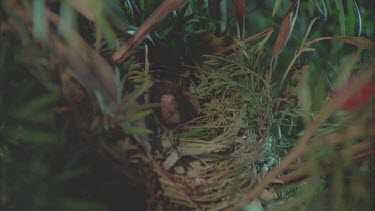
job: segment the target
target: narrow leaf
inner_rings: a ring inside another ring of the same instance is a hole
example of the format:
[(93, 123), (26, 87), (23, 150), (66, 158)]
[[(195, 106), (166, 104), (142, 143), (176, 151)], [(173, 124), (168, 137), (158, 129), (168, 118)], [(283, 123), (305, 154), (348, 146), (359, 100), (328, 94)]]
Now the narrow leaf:
[(122, 107), (123, 110), (125, 110), (134, 103), (136, 99), (140, 96), (152, 86), (152, 82), (150, 81), (144, 83), (130, 94), (126, 97), (126, 101)]
[(180, 158), (177, 150), (175, 149), (168, 157), (163, 164), (164, 169), (168, 170), (169, 169), (176, 163), (179, 159)]
[(17, 108), (13, 111), (11, 113), (12, 116), (16, 118), (22, 118), (33, 114), (36, 112), (41, 111), (46, 112), (45, 109), (52, 104), (57, 101), (58, 97), (59, 96), (55, 95), (48, 94), (46, 95), (40, 96), (26, 103), (19, 108)]
[(357, 24), (357, 29), (356, 36), (360, 36), (362, 31), (362, 22), (361, 13), (356, 2), (354, 0), (355, 15), (356, 13), (358, 23)]
[(55, 133), (48, 132), (44, 131), (28, 130), (24, 130), (19, 128), (15, 128), (13, 129), (9, 129), (7, 133), (11, 136), (16, 138), (20, 140), (21, 142), (31, 144), (53, 144), (57, 143), (57, 138)]
[(237, 20), (237, 24), (239, 36), (241, 40), (243, 39), (244, 25), (245, 7), (245, 0), (234, 0), (234, 4), (235, 14)]
[(332, 7), (330, 2), (332, 1), (330, 0), (325, 0), (325, 4), (327, 7), (329, 14), (333, 13), (332, 12)]
[(347, 18), (348, 27), (348, 31), (347, 35), (352, 36), (354, 36), (355, 32), (355, 26), (356, 18), (354, 12), (354, 5), (353, 0), (347, 0), (347, 8), (348, 12), (346, 16)]
[(123, 129), (125, 133), (130, 134), (151, 134), (154, 132), (151, 130), (146, 128), (132, 127), (126, 127)]
[(301, 105), (301, 112), (303, 113), (303, 117), (304, 123), (306, 126), (307, 127), (311, 124), (311, 120), (310, 116), (312, 103), (312, 95), (311, 90), (309, 84), (310, 72), (308, 71), (306, 71), (302, 73), (302, 81), (299, 85), (298, 90), (298, 95), (299, 101)]
[(340, 32), (342, 36), (345, 36), (346, 34), (345, 17), (344, 9), (343, 4), (341, 0), (335, 2), (337, 2), (337, 3), (339, 15), (339, 20)]
[(344, 42), (349, 44), (354, 45), (358, 47), (370, 50), (374, 50), (375, 48), (375, 43), (372, 41), (363, 37), (353, 37), (339, 36), (337, 37), (321, 37), (306, 43), (305, 46), (308, 46), (314, 43), (325, 40), (336, 40)]
[(72, 7), (65, 1), (63, 1), (60, 7), (60, 17), (61, 15), (59, 26), (59, 32), (67, 37), (69, 36), (70, 32), (72, 32), (75, 28), (76, 20), (75, 13)]
[(145, 21), (138, 29), (136, 33), (123, 45), (112, 55), (112, 61), (116, 63), (120, 63), (126, 59), (130, 54), (130, 52), (140, 44), (144, 39), (157, 25), (160, 22), (170, 13), (175, 10), (176, 10), (186, 2), (186, 0), (164, 0), (159, 6)]
[(145, 111), (139, 112), (135, 114), (125, 118), (124, 121), (127, 122), (132, 122), (143, 118), (147, 116), (153, 112), (152, 110), (149, 110)]
[(39, 0), (37, 1), (33, 1), (33, 35), (37, 38), (41, 40), (46, 36), (46, 25), (45, 4), (45, 0)]
[(333, 89), (336, 90), (340, 87), (344, 85), (348, 80), (350, 75), (351, 75), (352, 71), (359, 60), (360, 58), (360, 56), (358, 52), (357, 52), (353, 54), (348, 58), (347, 57), (346, 61), (342, 67), (337, 75), (336, 79), (333, 85), (334, 85)]
[(95, 16), (95, 12), (90, 6), (90, 4), (84, 3), (80, 0), (68, 0), (69, 4), (82, 15), (86, 18), (91, 21), (94, 21)]
[(299, 0), (294, 0), (291, 4), (286, 15), (283, 20), (281, 24), (280, 30), (276, 41), (272, 55), (272, 59), (273, 59), (282, 52), (288, 41), (294, 26), (295, 21), (298, 13), (299, 4)]
[(272, 14), (273, 17), (275, 15), (280, 5), (281, 1), (282, 0), (276, 0), (276, 2), (275, 2)]

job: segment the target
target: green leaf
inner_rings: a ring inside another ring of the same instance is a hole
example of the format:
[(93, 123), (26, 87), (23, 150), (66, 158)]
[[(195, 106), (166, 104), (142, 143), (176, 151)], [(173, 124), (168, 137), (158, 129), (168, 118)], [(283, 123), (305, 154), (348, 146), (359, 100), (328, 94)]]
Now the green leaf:
[(180, 157), (178, 152), (175, 148), (170, 155), (168, 157), (163, 164), (164, 169), (168, 170), (169, 169), (180, 159)]
[(152, 110), (147, 110), (145, 111), (139, 112), (135, 114), (130, 116), (123, 120), (125, 122), (129, 123), (143, 118), (147, 116), (153, 112)]
[(67, 1), (63, 1), (61, 4), (60, 9), (60, 14), (59, 29), (58, 29), (60, 33), (64, 35), (67, 38), (69, 38), (70, 33), (74, 31), (75, 31), (76, 25), (76, 13)]
[(57, 143), (58, 140), (56, 134), (51, 132), (32, 130), (26, 130), (19, 128), (9, 128), (7, 132), (10, 136), (15, 138), (24, 143), (33, 144), (53, 144)]
[(104, 100), (100, 92), (101, 91), (96, 90), (95, 93), (96, 98), (98, 102), (100, 108), (103, 113), (107, 114), (108, 111), (109, 113), (109, 108), (108, 110), (104, 102)]
[(58, 95), (55, 95), (47, 94), (38, 97), (28, 102), (21, 107), (14, 110), (10, 112), (10, 116), (18, 120), (22, 120), (29, 121), (35, 123), (44, 123), (48, 122), (52, 120), (52, 113), (48, 111), (48, 107), (49, 107), (58, 100)]
[(45, 38), (46, 34), (46, 23), (45, 4), (45, 0), (36, 0), (38, 1), (33, 1), (32, 7), (33, 11), (33, 35), (37, 38), (41, 40), (42, 40)]
[(356, 2), (354, 1), (355, 14), (358, 22), (357, 25), (356, 37), (357, 36), (361, 36), (362, 30), (362, 20), (361, 13)]
[(76, 211), (74, 210), (81, 211), (86, 211), (84, 210), (90, 211), (101, 210), (105, 210), (105, 207), (99, 204), (94, 203), (90, 202), (81, 201), (73, 199), (67, 198), (66, 198), (62, 199), (62, 200), (65, 205), (67, 209), (68, 207), (70, 211), (71, 210)]
[(99, 28), (103, 36), (103, 37), (107, 42), (110, 47), (111, 48), (115, 48), (117, 43), (117, 41), (115, 33), (112, 28), (111, 24), (103, 18), (99, 16), (95, 18), (95, 22)]
[(349, 78), (349, 77), (355, 66), (359, 60), (359, 54), (358, 52), (353, 54), (348, 58), (346, 58), (346, 62), (342, 65), (342, 67), (337, 75), (336, 79), (334, 82), (333, 87), (334, 85), (333, 89), (336, 90), (346, 83)]
[(203, 131), (200, 129), (191, 129), (191, 130), (177, 134), (175, 134), (173, 135), (177, 138), (181, 138), (196, 137), (201, 137), (205, 135), (204, 131)]
[(136, 99), (140, 96), (147, 90), (152, 86), (152, 82), (150, 81), (148, 81), (144, 83), (130, 94), (126, 97), (126, 102), (123, 106), (122, 109), (126, 110), (130, 106), (134, 103)]
[(272, 14), (272, 16), (274, 16), (279, 8), (281, 1), (282, 0), (276, 0), (274, 6)]
[(335, 2), (337, 2), (337, 3), (339, 15), (339, 19), (340, 33), (342, 36), (346, 36), (346, 32), (345, 19), (345, 12), (342, 1), (340, 0)]
[(311, 44), (325, 40), (335, 40), (340, 41), (353, 45), (357, 46), (357, 47), (366, 49), (370, 50), (374, 50), (375, 48), (375, 42), (372, 41), (363, 37), (351, 37), (343, 36), (340, 36), (336, 37), (321, 37), (313, 40), (306, 43), (306, 46), (310, 46)]
[(131, 1), (130, 0), (126, 0), (126, 2), (124, 2), (125, 9), (126, 8), (128, 8), (130, 10), (132, 18), (133, 24), (134, 26), (135, 24), (135, 17), (133, 9), (133, 5)]
[(348, 13), (346, 17), (347, 17), (348, 29), (347, 35), (350, 36), (354, 36), (355, 32), (355, 26), (356, 18), (354, 13), (354, 9), (353, 7), (354, 5), (353, 0), (347, 0), (347, 7)]
[(157, 107), (161, 104), (157, 103), (150, 103), (148, 104), (144, 104), (138, 105), (135, 109), (134, 107), (134, 111), (139, 111), (155, 108)]
[(58, 174), (57, 180), (63, 181), (61, 182), (67, 181), (74, 178), (79, 176), (80, 175), (89, 171), (89, 169), (88, 168), (80, 167), (79, 168), (71, 169), (70, 169), (63, 171), (59, 176)]
[(331, 0), (325, 0), (325, 4), (328, 10), (329, 14), (333, 13), (332, 12)]
[(131, 127), (132, 126), (128, 127), (124, 127), (124, 129), (123, 129), (125, 133), (130, 134), (152, 134), (153, 132), (152, 130), (145, 128), (135, 127)]
[(123, 94), (124, 90), (125, 82), (127, 78), (128, 77), (125, 77), (121, 78), (120, 70), (119, 69), (117, 65), (115, 68), (115, 80), (117, 91), (117, 97), (116, 102), (117, 104), (121, 103), (121, 99), (124, 93)]
[(310, 125), (311, 121), (309, 114), (311, 113), (312, 100), (312, 96), (309, 84), (310, 72), (311, 71), (305, 71), (302, 75), (302, 80), (298, 88), (298, 95), (299, 101), (301, 105), (301, 110), (304, 121), (305, 127), (307, 127)]
[(265, 45), (269, 39), (273, 32), (272, 30), (268, 32), (266, 36), (261, 40), (263, 41), (260, 41), (257, 45), (257, 49), (258, 51), (264, 48)]

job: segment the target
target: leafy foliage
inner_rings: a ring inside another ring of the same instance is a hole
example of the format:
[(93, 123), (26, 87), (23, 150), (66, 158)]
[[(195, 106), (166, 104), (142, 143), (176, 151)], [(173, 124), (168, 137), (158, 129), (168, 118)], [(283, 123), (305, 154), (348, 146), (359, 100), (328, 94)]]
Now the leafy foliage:
[[(235, 5), (230, 0), (214, 1), (189, 0), (179, 9), (166, 16), (146, 37), (141, 46), (133, 49), (130, 59), (120, 64), (110, 59), (119, 46), (125, 45), (163, 0), (88, 1), (84, 0), (30, 1), (5, 0), (0, 3), (0, 175), (0, 208), (7, 210), (91, 210), (116, 209), (118, 204), (124, 206), (124, 197), (137, 208), (144, 209), (144, 186), (148, 188), (150, 202), (155, 194), (155, 177), (167, 193), (179, 197), (195, 206), (180, 190), (186, 191), (169, 173), (184, 172), (187, 167), (211, 174), (214, 170), (191, 161), (193, 157), (205, 162), (216, 162), (214, 166), (221, 170), (233, 164), (236, 170), (228, 174), (226, 170), (215, 172), (224, 177), (230, 175), (229, 179), (213, 186), (213, 190), (230, 190), (232, 199), (241, 187), (251, 188), (255, 180), (241, 186), (248, 176), (267, 181), (263, 174), (284, 164), (279, 159), (299, 151), (298, 160), (278, 173), (285, 185), (274, 185), (249, 204), (247, 200), (252, 190), (245, 191), (242, 201), (250, 209), (330, 209), (342, 210), (361, 209), (370, 210), (374, 184), (371, 180), (373, 161), (353, 162), (367, 158), (371, 153), (373, 114), (373, 97), (357, 110), (336, 110), (345, 96), (339, 92), (352, 73), (364, 79), (346, 92), (356, 94), (354, 90), (362, 85), (371, 87), (373, 76), (365, 77), (371, 70), (374, 57), (372, 46), (374, 38), (374, 3), (370, 1), (336, 0), (300, 1), (298, 16), (292, 20), (294, 27), (281, 27), (289, 2), (283, 1), (242, 1)], [(181, 90), (189, 92), (199, 98), (203, 108), (201, 114), (171, 129), (146, 123), (157, 119), (154, 109), (159, 103), (150, 103), (147, 94), (166, 79), (180, 84)], [(270, 31), (261, 42), (246, 44), (231, 38), (236, 34), (241, 40), (270, 26), (287, 33), (289, 37), (279, 44), (277, 63), (269, 69), (272, 50), (277, 38)], [(236, 49), (219, 55), (209, 55), (222, 46)], [(241, 146), (241, 136), (254, 145)], [(308, 176), (304, 183), (293, 183)], [(225, 159), (223, 154), (236, 150)], [(202, 187), (189, 177), (187, 181)], [(369, 38), (347, 37), (342, 36), (363, 36)], [(211, 176), (212, 184), (218, 181)], [(278, 200), (272, 191), (277, 191)], [(147, 142), (156, 139), (161, 142)]]

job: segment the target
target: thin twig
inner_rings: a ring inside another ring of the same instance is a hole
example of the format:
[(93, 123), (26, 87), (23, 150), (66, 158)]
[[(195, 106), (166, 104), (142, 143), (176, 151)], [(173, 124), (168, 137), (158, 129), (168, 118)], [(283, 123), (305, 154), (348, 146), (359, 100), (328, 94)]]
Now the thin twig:
[(318, 18), (314, 18), (310, 23), (308, 28), (305, 34), (300, 47), (297, 53), (293, 58), (291, 62), (289, 64), (284, 74), (281, 82), (280, 87), (282, 87), (283, 83), (284, 83), (287, 76), (292, 67), (296, 61), (300, 56), (302, 53), (307, 52), (313, 51), (315, 50), (311, 48), (307, 48), (307, 46), (305, 46), (305, 43), (313, 25)]

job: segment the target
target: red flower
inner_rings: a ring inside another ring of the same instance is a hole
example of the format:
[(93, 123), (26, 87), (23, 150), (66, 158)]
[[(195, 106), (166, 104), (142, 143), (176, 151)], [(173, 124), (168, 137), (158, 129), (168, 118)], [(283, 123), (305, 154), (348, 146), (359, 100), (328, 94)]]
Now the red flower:
[[(363, 84), (362, 88), (346, 101), (340, 105), (341, 110), (346, 110), (362, 108), (364, 106), (369, 102), (371, 98), (374, 93), (374, 84), (370, 83), (368, 83), (364, 85)], [(357, 77), (353, 76), (351, 77), (350, 77), (346, 84), (343, 85), (336, 93), (340, 94), (343, 93), (347, 92), (352, 88), (354, 84), (358, 79)]]

